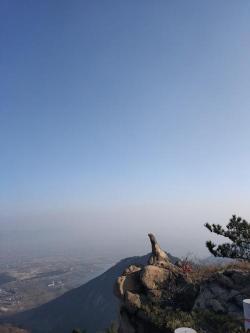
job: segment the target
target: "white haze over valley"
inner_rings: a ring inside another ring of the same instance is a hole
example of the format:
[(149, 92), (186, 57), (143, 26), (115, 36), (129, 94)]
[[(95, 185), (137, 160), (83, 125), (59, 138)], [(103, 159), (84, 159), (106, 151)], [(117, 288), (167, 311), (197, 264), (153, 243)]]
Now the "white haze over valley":
[(234, 201), (221, 202), (212, 198), (205, 203), (188, 200), (178, 203), (153, 203), (117, 205), (79, 208), (51, 210), (45, 214), (41, 210), (32, 213), (21, 210), (17, 216), (6, 211), (2, 212), (0, 224), (1, 228), (0, 241), (0, 258), (9, 260), (27, 257), (58, 255), (71, 255), (80, 256), (84, 261), (99, 259), (113, 262), (126, 257), (146, 254), (151, 250), (147, 236), (148, 231), (155, 233), (162, 247), (173, 255), (181, 257), (189, 256), (196, 257), (205, 257), (210, 256), (205, 246), (205, 241), (209, 239), (218, 241), (218, 237), (214, 237), (204, 226), (205, 222), (225, 224), (233, 214), (239, 214), (247, 219), (250, 215), (247, 202), (243, 200), (236, 206)]

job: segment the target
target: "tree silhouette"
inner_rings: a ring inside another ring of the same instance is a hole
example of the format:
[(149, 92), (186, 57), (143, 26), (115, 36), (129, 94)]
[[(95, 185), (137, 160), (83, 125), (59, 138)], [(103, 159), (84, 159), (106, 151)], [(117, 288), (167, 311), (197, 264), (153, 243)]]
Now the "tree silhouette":
[(225, 229), (221, 225), (217, 224), (212, 224), (206, 223), (205, 226), (209, 231), (227, 238), (232, 242), (225, 243), (217, 246), (211, 241), (207, 241), (206, 245), (209, 251), (216, 257), (226, 257), (236, 259), (240, 259), (250, 261), (250, 223), (240, 217), (233, 215)]

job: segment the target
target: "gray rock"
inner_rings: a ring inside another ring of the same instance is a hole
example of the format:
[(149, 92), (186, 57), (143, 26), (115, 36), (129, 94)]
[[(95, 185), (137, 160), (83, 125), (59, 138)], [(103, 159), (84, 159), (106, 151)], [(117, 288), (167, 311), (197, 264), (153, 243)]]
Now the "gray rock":
[(129, 291), (126, 291), (125, 296), (125, 305), (127, 309), (130, 313), (133, 313), (140, 309), (141, 305), (141, 302), (139, 294), (133, 293)]
[(213, 310), (216, 313), (226, 313), (226, 310), (224, 306), (216, 299), (210, 299), (206, 301), (206, 308)]
[(172, 268), (177, 267), (171, 263), (167, 254), (164, 250), (162, 250), (160, 246), (157, 242), (155, 236), (151, 233), (148, 234), (150, 240), (152, 249), (152, 253), (148, 261), (148, 264), (151, 265), (160, 266), (158, 267)]
[(114, 288), (114, 292), (117, 297), (123, 300), (125, 295), (126, 291), (136, 292), (140, 292), (141, 290), (142, 286), (140, 282), (140, 272), (141, 268), (137, 266), (131, 265), (124, 272), (121, 276), (117, 278)]
[(168, 281), (171, 277), (172, 276), (172, 272), (166, 269), (158, 267), (158, 266), (151, 265), (147, 265), (142, 269), (140, 277), (142, 283), (144, 287), (150, 290), (157, 289), (162, 289), (166, 286)]

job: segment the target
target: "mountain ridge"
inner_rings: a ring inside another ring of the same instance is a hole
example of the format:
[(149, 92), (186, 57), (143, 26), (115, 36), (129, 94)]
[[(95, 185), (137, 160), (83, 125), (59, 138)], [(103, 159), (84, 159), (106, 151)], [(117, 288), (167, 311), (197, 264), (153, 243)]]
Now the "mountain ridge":
[[(56, 332), (65, 333), (70, 333), (73, 328), (77, 328), (86, 329), (88, 333), (95, 333), (108, 327), (112, 321), (117, 319), (118, 315), (118, 301), (113, 294), (113, 288), (116, 278), (130, 265), (134, 264), (141, 265), (145, 265), (149, 257), (149, 253), (148, 255), (131, 257), (123, 259), (102, 274), (79, 287), (74, 289), (55, 299), (34, 309), (19, 313), (15, 315), (3, 319), (3, 321), (20, 326), (32, 331), (32, 333), (52, 333)], [(169, 255), (171, 261), (176, 262), (179, 258)]]

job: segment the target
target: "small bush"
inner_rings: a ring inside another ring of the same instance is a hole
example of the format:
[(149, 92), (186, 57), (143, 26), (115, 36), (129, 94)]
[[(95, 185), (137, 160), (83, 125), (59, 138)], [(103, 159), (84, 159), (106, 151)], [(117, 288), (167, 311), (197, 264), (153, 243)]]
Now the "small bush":
[(175, 329), (179, 327), (190, 327), (194, 329), (199, 333), (241, 333), (245, 332), (243, 326), (243, 320), (239, 320), (226, 315), (215, 314), (214, 312), (206, 310), (207, 311), (198, 311), (186, 312), (178, 310), (161, 309), (152, 305), (143, 306), (143, 310), (147, 316), (156, 327), (159, 328), (165, 329), (170, 332), (174, 332)]

